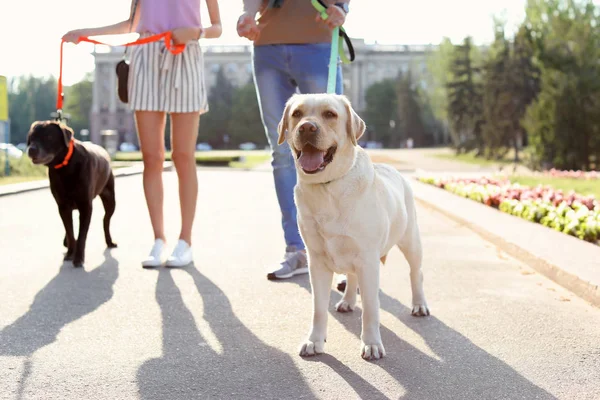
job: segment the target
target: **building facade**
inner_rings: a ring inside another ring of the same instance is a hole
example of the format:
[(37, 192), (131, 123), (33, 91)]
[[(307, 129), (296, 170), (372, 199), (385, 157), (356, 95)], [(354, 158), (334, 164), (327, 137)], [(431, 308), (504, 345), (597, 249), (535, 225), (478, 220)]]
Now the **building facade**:
[[(417, 76), (426, 73), (426, 56), (429, 51), (433, 50), (433, 46), (414, 46), (366, 44), (361, 39), (352, 39), (356, 55), (355, 61), (343, 66), (344, 92), (352, 102), (354, 108), (359, 112), (365, 109), (365, 91), (373, 84), (384, 79), (396, 77), (400, 71), (406, 72), (410, 68)], [(110, 48), (106, 51), (101, 51), (99, 46), (93, 53), (95, 60), (93, 91), (93, 100), (90, 118), (90, 140), (99, 143), (102, 130), (116, 130), (119, 135), (119, 142), (137, 143), (134, 120), (128, 105), (121, 102), (117, 95), (116, 64), (122, 59), (124, 49), (119, 47)], [(252, 79), (251, 52), (251, 45), (210, 45), (203, 48), (206, 72), (205, 76), (207, 88), (211, 88), (215, 83), (217, 73), (220, 68), (224, 68), (225, 76), (236, 86), (244, 85)]]

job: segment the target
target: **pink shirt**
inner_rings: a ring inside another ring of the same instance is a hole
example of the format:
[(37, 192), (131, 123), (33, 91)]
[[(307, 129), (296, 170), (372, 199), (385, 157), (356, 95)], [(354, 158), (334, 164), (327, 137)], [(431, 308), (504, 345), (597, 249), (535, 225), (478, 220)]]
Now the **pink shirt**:
[(148, 32), (157, 34), (182, 27), (190, 27), (201, 28), (200, 11), (200, 0), (138, 0), (138, 10), (135, 12), (141, 12), (139, 22), (136, 31), (139, 33)]

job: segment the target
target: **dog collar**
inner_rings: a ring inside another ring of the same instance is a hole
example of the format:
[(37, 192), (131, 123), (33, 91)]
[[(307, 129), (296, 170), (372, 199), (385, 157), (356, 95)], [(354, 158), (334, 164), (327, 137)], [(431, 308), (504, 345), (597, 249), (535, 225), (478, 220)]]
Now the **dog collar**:
[(74, 139), (71, 139), (69, 143), (68, 150), (68, 151), (63, 161), (59, 164), (54, 166), (55, 169), (59, 169), (65, 166), (67, 166), (72, 156), (74, 148)]

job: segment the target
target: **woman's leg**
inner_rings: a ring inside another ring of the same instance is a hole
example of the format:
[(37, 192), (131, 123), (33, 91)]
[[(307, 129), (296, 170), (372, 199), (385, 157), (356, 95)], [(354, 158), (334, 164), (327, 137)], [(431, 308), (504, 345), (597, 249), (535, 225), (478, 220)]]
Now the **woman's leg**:
[(163, 186), (162, 177), (164, 157), (164, 133), (166, 120), (164, 112), (140, 111), (135, 111), (135, 117), (139, 140), (142, 152), (144, 168), (143, 173), (143, 184), (145, 196), (155, 239), (160, 239), (166, 242), (164, 230), (163, 209)]
[(195, 151), (199, 125), (199, 112), (192, 112), (188, 113), (171, 113), (171, 135), (172, 157), (178, 176), (182, 226), (179, 238), (191, 246), (192, 227), (195, 215), (198, 189), (198, 185), (196, 169)]

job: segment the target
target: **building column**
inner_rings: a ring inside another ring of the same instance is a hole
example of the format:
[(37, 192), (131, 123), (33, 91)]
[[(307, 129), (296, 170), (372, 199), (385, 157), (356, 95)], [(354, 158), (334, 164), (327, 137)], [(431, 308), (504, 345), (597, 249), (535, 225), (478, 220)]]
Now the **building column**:
[(117, 89), (116, 84), (117, 86), (116, 77), (116, 73), (111, 73), (113, 74), (109, 74), (109, 81), (110, 83), (109, 88), (110, 92), (109, 99), (110, 97), (109, 110), (110, 114), (113, 115), (116, 113), (118, 96), (117, 93)]

